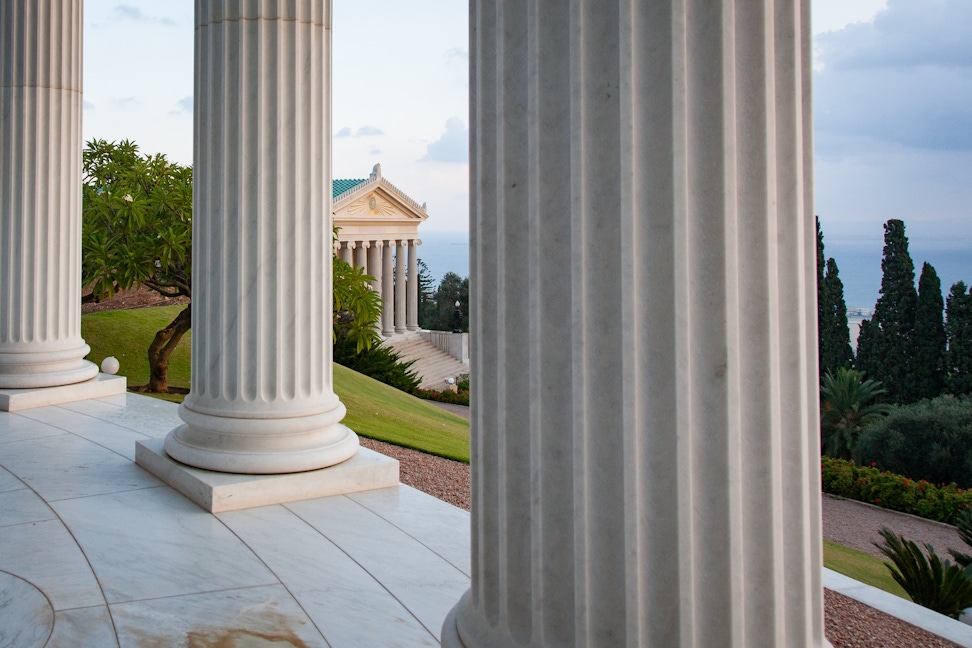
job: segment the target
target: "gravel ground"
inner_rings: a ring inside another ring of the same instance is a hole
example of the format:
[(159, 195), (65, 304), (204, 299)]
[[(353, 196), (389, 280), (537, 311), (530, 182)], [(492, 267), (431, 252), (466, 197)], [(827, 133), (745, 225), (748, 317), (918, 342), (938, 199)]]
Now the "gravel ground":
[[(954, 644), (835, 592), (825, 591), (825, 631), (834, 648), (957, 648)], [(887, 526), (917, 542), (931, 542), (939, 552), (948, 547), (962, 548), (953, 527), (851, 501), (823, 496), (824, 538), (877, 555), (877, 550), (869, 544), (879, 528)], [(361, 437), (361, 444), (400, 461), (402, 482), (466, 510), (470, 509), (469, 490), (469, 465)], [(468, 408), (453, 411), (453, 406), (444, 408), (468, 417)]]
[(895, 532), (915, 542), (921, 547), (928, 543), (932, 544), (938, 556), (949, 557), (948, 549), (955, 549), (967, 553), (971, 550), (960, 540), (954, 527), (852, 500), (843, 499), (824, 494), (822, 499), (823, 529), (824, 539), (868, 553), (879, 558), (885, 558), (872, 543), (883, 541), (877, 532), (883, 527), (889, 527)]

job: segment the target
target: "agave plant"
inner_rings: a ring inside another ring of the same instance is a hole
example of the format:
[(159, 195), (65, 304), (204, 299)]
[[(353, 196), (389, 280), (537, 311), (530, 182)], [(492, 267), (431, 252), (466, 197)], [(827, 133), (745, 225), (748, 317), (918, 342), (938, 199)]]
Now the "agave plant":
[(890, 409), (889, 405), (877, 402), (877, 398), (886, 392), (879, 381), (863, 379), (863, 373), (852, 369), (840, 368), (835, 375), (828, 371), (823, 377), (821, 391), (822, 402), (821, 411), (821, 439), (823, 453), (834, 458), (850, 459), (858, 437), (866, 425), (876, 418), (887, 414)]
[(882, 528), (879, 533), (884, 540), (883, 544), (873, 543), (893, 564), (885, 563), (895, 580), (916, 603), (957, 620), (965, 608), (972, 607), (972, 568), (961, 566), (939, 558), (930, 544), (926, 544), (927, 557), (915, 543), (895, 534), (889, 528)]
[[(959, 537), (967, 545), (972, 547), (972, 510), (968, 509), (964, 509), (958, 513), (955, 519), (955, 523)], [(965, 568), (972, 565), (972, 555), (950, 549), (949, 552), (958, 564)]]

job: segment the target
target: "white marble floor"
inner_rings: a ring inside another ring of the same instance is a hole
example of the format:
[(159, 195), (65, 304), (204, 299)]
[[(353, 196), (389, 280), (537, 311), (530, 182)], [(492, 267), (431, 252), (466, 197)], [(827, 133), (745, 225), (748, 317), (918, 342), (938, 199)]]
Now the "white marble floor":
[(469, 513), (405, 486), (213, 515), (206, 512), (134, 464), (135, 441), (164, 436), (179, 421), (174, 404), (132, 394), (0, 414), (0, 646), (105, 647), (216, 645), (337, 647), (436, 646), (446, 614), (469, 586)]

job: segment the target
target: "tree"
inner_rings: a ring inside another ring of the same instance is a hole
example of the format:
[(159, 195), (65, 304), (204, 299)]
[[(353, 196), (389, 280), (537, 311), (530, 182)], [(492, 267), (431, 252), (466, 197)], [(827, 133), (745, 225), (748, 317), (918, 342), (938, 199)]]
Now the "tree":
[(378, 328), (382, 305), (378, 294), (372, 287), (373, 277), (365, 274), (362, 268), (355, 268), (335, 255), (332, 259), (332, 293), (333, 339), (337, 343), (346, 341), (359, 354), (380, 343)]
[(455, 304), (458, 300), (461, 315), (460, 328), (467, 332), (469, 325), (469, 277), (463, 279), (453, 272), (448, 272), (443, 277), (436, 291), (436, 307), (437, 313), (436, 330), (453, 330), (453, 317), (455, 310)]
[(423, 260), (419, 257), (418, 262), (418, 276), (419, 280), (418, 293), (418, 322), (421, 329), (430, 329), (436, 321), (437, 317), (437, 305), (435, 299), (435, 291), (431, 274)]
[(818, 364), (820, 375), (826, 372), (823, 354), (824, 345), (823, 338), (826, 320), (827, 296), (827, 287), (825, 281), (825, 268), (824, 239), (820, 223), (819, 217), (815, 217), (816, 226), (817, 276), (817, 305), (818, 327)]
[(835, 374), (828, 372), (823, 376), (821, 392), (821, 440), (823, 453), (831, 457), (843, 459), (850, 459), (855, 449), (858, 437), (864, 428), (872, 421), (888, 413), (890, 406), (877, 402), (877, 398), (885, 392), (879, 381), (864, 380), (861, 372), (846, 368), (840, 368)]
[[(140, 154), (137, 145), (126, 140), (119, 143), (94, 140), (87, 144), (83, 152), (82, 219), (82, 283), (92, 291), (82, 298), (87, 301), (109, 298), (117, 291), (139, 286), (147, 287), (166, 297), (191, 297), (192, 168), (170, 163), (161, 153), (153, 156)], [(181, 339), (191, 326), (191, 303), (166, 327), (157, 332), (148, 350), (150, 380), (143, 390), (153, 392), (168, 392), (167, 374), (169, 358)]]
[(835, 372), (842, 368), (850, 367), (853, 359), (847, 315), (847, 310), (843, 292), (843, 285), (839, 277), (839, 272), (835, 259), (829, 258), (826, 265), (824, 300), (820, 313), (821, 322), (820, 341), (821, 372)]
[(952, 286), (946, 302), (946, 331), (947, 341), (946, 364), (946, 391), (956, 395), (972, 393), (972, 291), (967, 291), (965, 283), (960, 281)]
[(914, 336), (913, 396), (915, 400), (926, 398), (933, 398), (942, 394), (944, 387), (944, 370), (946, 346), (947, 342), (943, 318), (944, 304), (941, 289), (941, 283), (934, 268), (926, 262), (923, 266), (919, 281)]
[(914, 266), (908, 251), (908, 242), (903, 221), (892, 219), (885, 224), (885, 241), (880, 295), (876, 304), (870, 327), (873, 338), (873, 347), (867, 369), (869, 377), (883, 382), (893, 402), (909, 402), (914, 400), (913, 385), (914, 359), (914, 334), (917, 300), (914, 279)]

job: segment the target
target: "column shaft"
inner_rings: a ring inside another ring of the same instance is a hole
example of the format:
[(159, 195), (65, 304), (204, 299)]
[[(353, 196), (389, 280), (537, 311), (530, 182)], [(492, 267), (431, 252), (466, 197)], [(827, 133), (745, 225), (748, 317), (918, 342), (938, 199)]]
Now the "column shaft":
[(90, 350), (80, 334), (80, 317), (82, 42), (82, 0), (9, 0), (0, 4), (0, 388), (35, 388), (61, 386), (85, 381), (97, 375), (97, 366), (83, 360)]
[(812, 203), (809, 0), (713, 3), (706, 0), (537, 0), (473, 0), (470, 11), (472, 358), (472, 585), (443, 626), (443, 647), (636, 646), (662, 648), (825, 647), (822, 606), (814, 228)]
[(363, 269), (367, 273), (367, 242), (358, 241), (356, 243), (354, 267)]
[(393, 253), (396, 246), (394, 241), (389, 240), (384, 242), (382, 253), (382, 296), (383, 302), (381, 322), (382, 322), (382, 335), (386, 337), (391, 336), (394, 332), (394, 303), (395, 299), (394, 294)]
[(245, 473), (277, 473), (310, 470), (338, 463), (357, 452), (357, 436), (339, 424), (346, 410), (332, 390), (331, 330), (330, 55), (330, 3), (317, 0), (285, 0), (275, 3), (240, 3), (230, 0), (196, 0), (196, 114), (194, 184), (194, 281), (191, 391), (179, 411), (185, 423), (167, 436), (165, 451), (177, 461), (212, 470)]
[(382, 292), (381, 279), (382, 275), (381, 258), (381, 241), (371, 241), (368, 250), (367, 269), (367, 273), (375, 279), (372, 282), (372, 288), (381, 296)]
[(408, 259), (407, 294), (407, 309), (406, 326), (409, 331), (415, 331), (419, 330), (418, 319), (418, 303), (419, 281), (417, 260), (417, 247), (422, 242), (418, 239), (414, 239), (409, 242)]
[(395, 295), (394, 328), (395, 333), (402, 333), (406, 331), (406, 271), (407, 239), (398, 241), (395, 263)]

